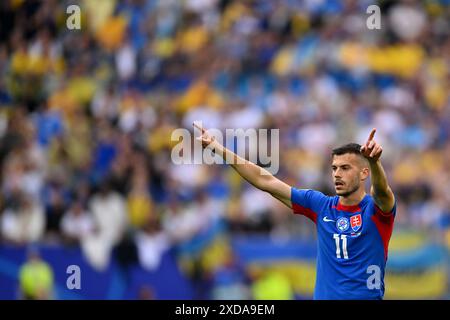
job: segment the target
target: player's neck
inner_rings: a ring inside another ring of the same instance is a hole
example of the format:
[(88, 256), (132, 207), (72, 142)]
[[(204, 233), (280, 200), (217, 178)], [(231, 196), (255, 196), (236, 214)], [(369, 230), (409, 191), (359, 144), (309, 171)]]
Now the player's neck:
[(359, 190), (347, 196), (340, 196), (339, 198), (339, 202), (341, 205), (348, 206), (354, 206), (359, 204), (364, 198), (366, 194), (365, 190)]

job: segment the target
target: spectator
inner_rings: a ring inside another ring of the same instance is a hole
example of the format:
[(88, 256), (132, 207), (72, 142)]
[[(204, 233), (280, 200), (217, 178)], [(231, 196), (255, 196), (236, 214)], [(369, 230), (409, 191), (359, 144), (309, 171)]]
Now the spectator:
[(139, 167), (135, 167), (135, 171), (133, 175), (132, 187), (128, 195), (128, 208), (129, 220), (131, 225), (136, 228), (142, 227), (154, 214), (153, 209), (153, 203), (150, 196), (148, 182), (148, 174), (146, 169), (143, 165)]
[(22, 298), (26, 300), (48, 300), (54, 298), (54, 275), (51, 266), (42, 259), (38, 251), (33, 248), (28, 253), (28, 260), (20, 267), (19, 277), (21, 293)]
[(89, 206), (91, 212), (98, 227), (98, 232), (103, 235), (105, 239), (112, 244), (116, 244), (121, 238), (127, 228), (128, 222), (125, 200), (122, 196), (113, 190), (111, 188), (109, 181), (104, 180), (99, 187), (99, 191), (92, 196)]
[(61, 230), (60, 226), (66, 209), (65, 198), (64, 200), (63, 190), (55, 188), (49, 190), (49, 200), (47, 205), (45, 209), (46, 222), (46, 237), (48, 241), (53, 242), (58, 242), (61, 237)]
[(72, 244), (79, 244), (82, 240), (95, 232), (96, 227), (91, 213), (87, 211), (82, 202), (78, 199), (75, 199), (68, 211), (64, 215), (61, 221), (61, 227), (62, 234), (67, 242), (67, 243)]
[(254, 300), (290, 300), (294, 299), (294, 293), (292, 289), (291, 285), (288, 279), (282, 274), (278, 272), (274, 271), (268, 271), (262, 274), (258, 274), (255, 279), (252, 286), (252, 292)]
[(28, 195), (23, 193), (17, 193), (14, 197), (10, 206), (6, 208), (1, 217), (1, 230), (2, 236), (5, 240), (13, 243), (22, 245), (42, 240), (44, 235), (46, 218), (42, 206)]
[(161, 227), (157, 218), (149, 218), (144, 226), (136, 235), (135, 240), (138, 252), (139, 261), (142, 267), (149, 271), (156, 271), (160, 265), (163, 254), (170, 248), (171, 243), (171, 239)]
[(98, 192), (94, 194), (90, 200), (89, 206), (89, 210), (92, 214), (96, 228), (96, 232), (92, 234), (88, 234), (81, 240), (81, 246), (84, 254), (91, 265), (98, 270), (104, 270), (108, 267), (114, 247), (122, 240), (128, 227), (128, 221), (125, 200), (120, 194), (111, 189), (109, 181), (105, 180), (100, 186)]

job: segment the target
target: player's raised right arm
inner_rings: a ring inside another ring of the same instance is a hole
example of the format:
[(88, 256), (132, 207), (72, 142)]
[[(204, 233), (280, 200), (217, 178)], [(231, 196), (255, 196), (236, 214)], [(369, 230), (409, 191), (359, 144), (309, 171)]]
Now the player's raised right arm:
[(213, 149), (215, 153), (222, 157), (224, 159), (232, 159), (230, 164), (237, 173), (251, 184), (261, 190), (269, 193), (290, 208), (292, 208), (291, 197), (291, 187), (282, 181), (278, 179), (265, 169), (239, 156), (216, 141), (206, 130), (194, 123), (194, 126), (202, 132), (201, 136), (195, 139), (201, 142), (203, 147)]

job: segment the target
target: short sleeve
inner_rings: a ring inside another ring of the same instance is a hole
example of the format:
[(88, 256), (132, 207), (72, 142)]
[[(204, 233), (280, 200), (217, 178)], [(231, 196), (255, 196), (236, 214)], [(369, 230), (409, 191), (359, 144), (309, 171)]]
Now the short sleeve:
[(374, 202), (375, 214), (381, 221), (392, 220), (395, 218), (396, 212), (396, 210), (397, 204), (395, 200), (393, 207), (390, 211), (386, 212), (382, 211)]
[(374, 213), (372, 217), (372, 220), (375, 224), (377, 228), (383, 243), (385, 256), (386, 260), (388, 256), (388, 247), (389, 241), (392, 235), (394, 224), (394, 220), (396, 212), (396, 201), (393, 207), (389, 212), (384, 212), (374, 203)]
[(318, 215), (323, 207), (327, 200), (327, 196), (322, 193), (321, 192), (309, 189), (298, 189), (292, 186), (291, 191), (291, 200), (293, 212), (295, 214), (299, 214), (303, 215), (307, 217), (316, 223)]

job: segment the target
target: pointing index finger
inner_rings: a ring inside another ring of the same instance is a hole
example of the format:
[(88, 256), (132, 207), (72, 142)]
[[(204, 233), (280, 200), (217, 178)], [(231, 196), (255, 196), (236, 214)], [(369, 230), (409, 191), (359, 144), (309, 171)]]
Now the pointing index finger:
[(203, 133), (205, 133), (205, 129), (204, 129), (200, 126), (194, 122), (193, 124), (195, 128), (196, 127), (198, 129)]
[(373, 128), (370, 134), (367, 142), (368, 142), (372, 141), (374, 137), (376, 132), (376, 128)]

